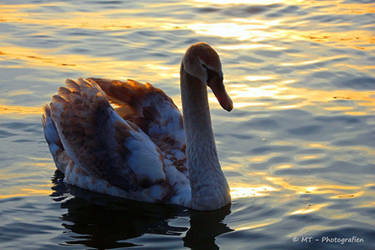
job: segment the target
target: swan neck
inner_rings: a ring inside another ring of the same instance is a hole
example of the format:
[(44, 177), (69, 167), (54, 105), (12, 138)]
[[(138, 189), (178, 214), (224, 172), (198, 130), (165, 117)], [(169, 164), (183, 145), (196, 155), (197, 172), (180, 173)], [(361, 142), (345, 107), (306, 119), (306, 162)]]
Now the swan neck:
[(181, 70), (181, 91), (184, 120), (184, 125), (186, 137), (186, 142), (187, 148), (186, 152), (187, 156), (187, 162), (189, 170), (189, 176), (192, 193), (192, 208), (199, 210), (211, 210), (220, 208), (230, 203), (229, 188), (227, 182), (221, 169), (217, 154), (214, 136), (212, 128), (207, 93), (207, 87), (197, 78), (184, 71), (182, 65)]
[[(192, 76), (185, 72), (184, 72), (182, 77), (181, 86), (181, 91), (183, 110), (185, 131), (187, 136), (187, 140), (188, 146), (201, 147), (205, 144), (210, 144), (215, 145), (215, 142), (212, 128), (211, 119), (208, 101), (207, 92), (207, 87), (201, 83), (199, 79)], [(215, 149), (215, 155), (216, 153), (216, 147)]]

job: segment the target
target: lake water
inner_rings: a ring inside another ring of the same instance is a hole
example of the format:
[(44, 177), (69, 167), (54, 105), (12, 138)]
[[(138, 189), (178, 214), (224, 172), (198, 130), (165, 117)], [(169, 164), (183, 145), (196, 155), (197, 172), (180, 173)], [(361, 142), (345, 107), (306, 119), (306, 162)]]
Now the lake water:
[[(119, 248), (132, 246), (137, 249), (306, 249), (375, 249), (375, 3), (369, 0), (308, 1), (284, 0), (249, 1), (244, 0), (130, 1), (94, 1), (0, 0), (0, 249), (54, 249)], [(233, 202), (230, 208), (208, 213), (193, 212), (179, 207), (161, 206), (114, 199), (64, 185), (61, 175), (57, 172), (43, 137), (40, 119), (42, 105), (50, 101), (50, 97), (66, 79), (90, 76), (148, 81), (161, 88), (180, 106), (179, 85), (179, 62), (188, 45), (200, 41), (209, 42), (218, 51), (222, 59), (225, 81), (235, 107), (231, 113), (222, 110), (210, 92), (210, 104), (219, 154), (224, 171), (232, 189)]]

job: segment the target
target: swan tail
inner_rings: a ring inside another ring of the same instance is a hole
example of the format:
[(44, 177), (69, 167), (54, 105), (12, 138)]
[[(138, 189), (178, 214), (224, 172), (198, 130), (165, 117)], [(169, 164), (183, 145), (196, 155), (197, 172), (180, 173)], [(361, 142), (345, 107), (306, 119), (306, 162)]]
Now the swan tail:
[(44, 133), (44, 135), (49, 147), (49, 149), (53, 157), (55, 163), (57, 167), (60, 171), (64, 173), (67, 165), (67, 163), (68, 165), (70, 160), (66, 153), (62, 144), (55, 125), (51, 117), (51, 109), (49, 105), (45, 105), (44, 108), (44, 112), (42, 116), (42, 122)]
[[(62, 144), (67, 153), (74, 163), (75, 167), (82, 173), (99, 179), (110, 180), (113, 185), (126, 189), (130, 189), (133, 184), (133, 175), (128, 168), (123, 168), (124, 160), (118, 155), (116, 150), (110, 147), (111, 141), (116, 148), (116, 140), (113, 141), (113, 130), (111, 116), (111, 108), (105, 96), (94, 86), (82, 79), (75, 81), (67, 79), (66, 86), (58, 88), (58, 94), (53, 96), (50, 106), (50, 115), (54, 123)], [(114, 176), (109, 176), (110, 172)]]

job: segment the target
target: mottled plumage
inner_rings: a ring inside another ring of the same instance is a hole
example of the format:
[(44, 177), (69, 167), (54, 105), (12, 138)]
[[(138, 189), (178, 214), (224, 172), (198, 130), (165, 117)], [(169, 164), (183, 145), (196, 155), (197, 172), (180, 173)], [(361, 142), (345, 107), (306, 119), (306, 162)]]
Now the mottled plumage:
[(231, 203), (229, 188), (218, 159), (212, 127), (207, 95), (207, 86), (212, 89), (220, 104), (227, 111), (232, 110), (233, 104), (224, 87), (220, 59), (215, 50), (205, 43), (196, 43), (189, 48), (182, 59), (180, 75), (180, 82), (184, 119), (173, 101), (161, 90), (148, 83), (144, 84), (131, 80), (123, 81), (93, 78), (73, 80), (66, 80), (66, 87), (60, 87), (57, 94), (52, 97), (52, 102), (46, 106), (42, 121), (46, 140), (57, 167), (65, 175), (64, 182), (97, 192), (141, 201), (177, 204), (199, 210), (215, 210)]
[[(133, 199), (156, 202), (166, 202), (178, 194), (182, 203), (188, 202), (190, 193), (185, 162), (184, 146), (185, 142), (181, 115), (171, 99), (166, 96), (161, 90), (154, 88), (149, 84), (145, 85), (132, 81), (123, 82), (98, 79), (78, 80), (79, 81), (66, 80), (66, 87), (60, 87), (57, 95), (53, 96), (51, 104), (46, 106), (43, 121), (45, 136), (58, 169), (64, 173), (66, 182), (90, 190)], [(117, 105), (118, 114), (110, 104), (108, 99)], [(116, 99), (116, 93), (121, 95)]]

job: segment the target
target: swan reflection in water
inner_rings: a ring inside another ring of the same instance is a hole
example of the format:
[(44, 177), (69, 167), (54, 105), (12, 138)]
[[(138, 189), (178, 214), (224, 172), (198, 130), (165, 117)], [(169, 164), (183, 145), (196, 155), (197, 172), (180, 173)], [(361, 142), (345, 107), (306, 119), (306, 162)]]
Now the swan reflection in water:
[[(71, 232), (71, 240), (64, 242), (63, 245), (83, 245), (88, 247), (101, 248), (114, 248), (140, 246), (136, 243), (132, 243), (132, 239), (139, 237), (145, 234), (154, 235), (178, 236), (183, 237), (183, 245), (195, 249), (216, 249), (220, 248), (215, 244), (215, 237), (221, 234), (232, 231), (227, 225), (223, 223), (224, 218), (230, 213), (230, 206), (217, 210), (208, 212), (194, 211), (178, 206), (153, 204), (127, 200), (108, 196), (84, 190), (74, 186), (68, 185), (63, 182), (63, 174), (57, 170), (52, 180), (54, 184), (52, 188), (54, 193), (50, 194), (54, 201), (60, 202), (62, 208), (67, 209), (67, 213), (62, 215), (62, 225)], [(190, 217), (190, 229), (187, 222), (185, 226), (170, 226), (167, 221), (178, 217)], [(164, 244), (164, 247), (170, 246), (171, 242), (167, 239), (164, 243), (159, 241), (160, 247)]]

